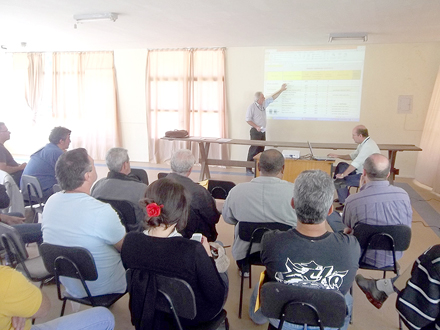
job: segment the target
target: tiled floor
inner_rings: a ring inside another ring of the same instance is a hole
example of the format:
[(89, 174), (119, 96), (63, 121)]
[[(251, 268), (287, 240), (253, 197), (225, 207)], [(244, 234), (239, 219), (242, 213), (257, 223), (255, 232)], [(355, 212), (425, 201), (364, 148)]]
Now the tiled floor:
[[(399, 262), (402, 269), (411, 266), (415, 258), (431, 245), (440, 243), (438, 228), (427, 228), (427, 222), (434, 226), (440, 226), (440, 197), (417, 185), (412, 180), (398, 178), (397, 183), (403, 183), (405, 187), (410, 187), (412, 200), (414, 211), (412, 231), (412, 239), (410, 247)], [(360, 290), (355, 285), (354, 292), (354, 308), (353, 323), (348, 329), (353, 330), (376, 329), (398, 329), (397, 313), (395, 309), (395, 296), (390, 298), (379, 311), (371, 305)], [(226, 248), (228, 255), (231, 259), (231, 264), (229, 270), (230, 287), (228, 300), (225, 306), (230, 324), (231, 330), (252, 329), (267, 329), (267, 325), (259, 326), (254, 325), (247, 315), (249, 297), (251, 292), (245, 281), (243, 312), (243, 318), (238, 320), (238, 306), (240, 282), (237, 267), (231, 256), (231, 248)], [(135, 328), (130, 323), (130, 314), (128, 308), (128, 296), (125, 296), (110, 309), (116, 317), (116, 329), (122, 330)], [(213, 179), (229, 180), (237, 183), (249, 181), (253, 178), (244, 173), (244, 169), (213, 168), (210, 173)], [(53, 305), (51, 313), (45, 318), (37, 321), (37, 323), (57, 317), (61, 309), (61, 303), (56, 299), (56, 286), (52, 285), (42, 288), (50, 297)], [(233, 227), (220, 220), (218, 226), (219, 238), (227, 247), (233, 243)], [(166, 172), (170, 170), (167, 165), (147, 164), (135, 163), (133, 167), (141, 167), (147, 170), (150, 182), (157, 180), (157, 172)], [(107, 170), (104, 164), (97, 163), (97, 169), (99, 177), (105, 177)], [(366, 276), (378, 278), (382, 273), (362, 270), (358, 271)], [(256, 283), (261, 267), (256, 267), (253, 273), (252, 284)], [(190, 177), (197, 182), (199, 172), (197, 166)], [(68, 306), (66, 313), (70, 313), (70, 306)], [(31, 247), (34, 251), (36, 247)]]

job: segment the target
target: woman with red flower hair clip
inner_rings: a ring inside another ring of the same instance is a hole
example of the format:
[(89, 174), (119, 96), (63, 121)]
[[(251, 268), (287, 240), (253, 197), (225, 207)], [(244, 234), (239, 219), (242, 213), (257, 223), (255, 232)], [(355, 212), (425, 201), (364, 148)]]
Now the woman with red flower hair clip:
[(149, 185), (141, 204), (146, 209), (145, 226), (145, 232), (131, 232), (126, 235), (121, 253), (121, 257), (125, 267), (130, 270), (128, 276), (132, 322), (136, 329), (167, 329), (172, 321), (166, 314), (159, 313), (154, 311), (155, 287), (155, 274), (159, 274), (182, 279), (189, 283), (193, 290), (196, 298), (197, 315), (193, 320), (181, 319), (182, 325), (193, 326), (209, 321), (221, 312), (227, 296), (228, 288), (228, 279), (226, 273), (219, 273), (211, 254), (211, 249), (206, 237), (202, 237), (201, 242), (183, 237), (177, 232), (185, 228), (189, 214), (191, 196), (186, 189), (180, 184), (172, 180), (165, 178), (156, 181)]

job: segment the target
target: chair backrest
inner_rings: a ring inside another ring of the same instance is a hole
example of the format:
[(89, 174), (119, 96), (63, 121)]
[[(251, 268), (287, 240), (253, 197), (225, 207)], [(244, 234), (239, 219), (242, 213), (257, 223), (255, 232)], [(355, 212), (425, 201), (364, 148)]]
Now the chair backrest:
[(130, 171), (129, 176), (132, 176), (136, 178), (141, 182), (147, 185), (149, 184), (148, 176), (147, 172), (143, 169), (133, 168), (131, 168), (131, 173)]
[(269, 230), (277, 230), (286, 231), (292, 228), (292, 226), (286, 224), (274, 222), (270, 223), (246, 222), (238, 221), (239, 231), (239, 236), (241, 240), (248, 242), (259, 243), (264, 233)]
[(97, 271), (93, 256), (87, 249), (80, 247), (69, 247), (50, 244), (45, 242), (40, 245), (39, 250), (46, 268), (48, 272), (57, 276), (62, 276), (91, 281), (97, 280), (98, 276)]
[(343, 325), (346, 315), (346, 304), (345, 299), (341, 292), (334, 290), (312, 287), (289, 285), (277, 282), (268, 282), (263, 285), (260, 292), (261, 302), (261, 311), (266, 317), (278, 319), (292, 323), (339, 328)]
[(158, 179), (161, 179), (166, 177), (169, 173), (161, 172), (159, 172), (158, 175)]
[(196, 317), (197, 313), (195, 297), (194, 293), (190, 285), (185, 281), (179, 278), (169, 277), (157, 274), (156, 275), (156, 280), (157, 290), (162, 294), (157, 296), (156, 301), (156, 309), (163, 312), (172, 313), (171, 306), (173, 307), (179, 317), (182, 317), (188, 319), (193, 319)]
[(370, 225), (359, 223), (353, 228), (354, 235), (358, 240), (362, 250), (373, 249), (375, 250), (404, 251), (408, 249), (411, 239), (411, 228), (405, 225), (387, 225), (383, 226), (375, 225)]
[(126, 229), (127, 232), (132, 231), (139, 231), (141, 225), (137, 223), (135, 208), (134, 204), (128, 201), (120, 200), (116, 200), (99, 198), (97, 199), (101, 201), (110, 204), (112, 207), (118, 214), (122, 223)]
[(10, 226), (0, 222), (0, 235), (3, 247), (8, 255), (11, 263), (15, 267), (17, 263), (20, 263), (26, 260), (29, 256), (26, 249), (25, 245), (20, 235), (16, 229)]
[(208, 182), (208, 190), (211, 194), (213, 198), (218, 199), (226, 199), (228, 195), (230, 190), (234, 187), (235, 187), (235, 183), (230, 181), (215, 180), (209, 179)]
[(25, 200), (29, 200), (32, 204), (33, 200), (40, 204), (42, 197), (43, 199), (43, 194), (41, 186), (39, 181), (36, 177), (28, 175), (22, 175), (21, 180), (21, 189), (23, 196)]

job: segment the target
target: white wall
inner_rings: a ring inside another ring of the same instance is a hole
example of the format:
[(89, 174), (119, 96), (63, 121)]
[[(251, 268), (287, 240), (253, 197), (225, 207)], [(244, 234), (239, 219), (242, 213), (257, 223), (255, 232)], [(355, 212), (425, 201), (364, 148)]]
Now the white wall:
[[(440, 62), (440, 43), (417, 44), (367, 45), (365, 63), (360, 123), (366, 125), (376, 143), (419, 144), (426, 114)], [(253, 102), (253, 93), (263, 90), (264, 76), (264, 47), (256, 48), (227, 48), (227, 64), (226, 73), (230, 138), (243, 139), (249, 138), (249, 127), (245, 121), (246, 108)], [(333, 122), (269, 120), (267, 138), (274, 141), (325, 142), (340, 142), (353, 143), (350, 130), (359, 123), (347, 122)], [(413, 177), (416, 160), (416, 152), (402, 152), (397, 155), (396, 167), (400, 169), (400, 176)], [(408, 115), (397, 114), (397, 101), (399, 95), (413, 95), (413, 113)], [(247, 146), (232, 146), (230, 156), (234, 159), (245, 159), (247, 152)], [(329, 151), (321, 150), (322, 155)]]
[[(367, 126), (373, 139), (378, 143), (419, 144), (426, 114), (435, 80), (440, 64), (440, 43), (366, 45), (366, 53), (360, 123)], [(145, 94), (146, 50), (115, 51), (115, 64), (118, 82), (120, 115), (123, 146), (129, 149), (131, 160), (136, 161), (148, 161), (148, 153)], [(229, 115), (229, 138), (249, 139), (249, 128), (244, 119), (247, 107), (252, 102), (254, 92), (263, 89), (264, 77), (264, 47), (235, 47), (227, 49), (226, 58), (227, 103)], [(334, 122), (269, 120), (267, 139), (275, 141), (345, 142), (351, 143), (351, 129), (358, 123), (348, 122)], [(400, 176), (413, 177), (416, 160), (416, 152), (399, 152), (395, 166), (400, 169)], [(397, 100), (399, 95), (413, 95), (413, 113), (408, 115), (397, 114)], [(247, 146), (232, 146), (231, 151), (232, 159), (245, 159), (247, 154)], [(324, 150), (319, 153), (329, 152)]]

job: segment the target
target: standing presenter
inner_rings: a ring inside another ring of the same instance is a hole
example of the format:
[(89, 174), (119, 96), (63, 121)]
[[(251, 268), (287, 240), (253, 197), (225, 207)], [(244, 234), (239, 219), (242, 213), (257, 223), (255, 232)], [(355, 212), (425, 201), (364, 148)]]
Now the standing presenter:
[[(250, 133), (250, 140), (266, 140), (266, 109), (281, 93), (287, 89), (287, 84), (283, 84), (280, 89), (271, 96), (267, 100), (262, 92), (256, 92), (254, 97), (254, 101), (248, 108), (246, 114), (246, 122), (251, 126)], [(253, 161), (253, 157), (259, 153), (264, 151), (264, 147), (258, 146), (250, 146), (248, 154), (247, 161)], [(249, 174), (253, 174), (252, 168), (246, 168), (246, 172)]]

